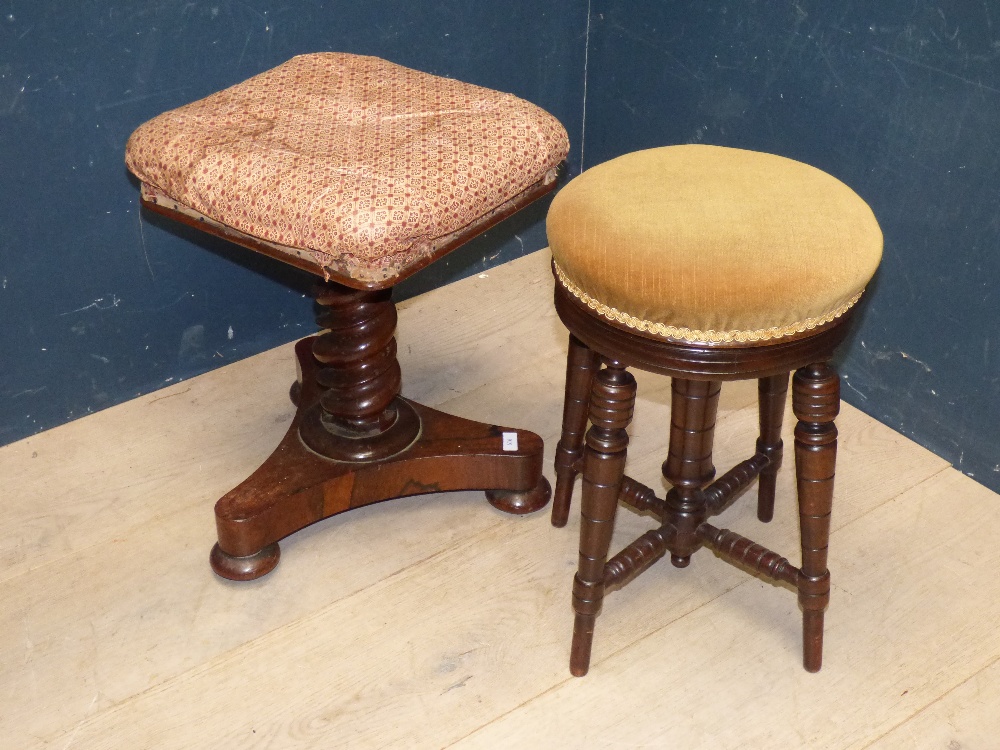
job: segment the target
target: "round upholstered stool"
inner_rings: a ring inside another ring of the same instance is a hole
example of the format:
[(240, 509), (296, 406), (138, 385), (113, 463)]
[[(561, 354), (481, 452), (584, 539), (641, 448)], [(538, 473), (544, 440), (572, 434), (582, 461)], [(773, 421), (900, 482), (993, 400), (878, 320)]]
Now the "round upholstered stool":
[(259, 470), (215, 504), (218, 539), (210, 557), (214, 571), (227, 578), (245, 580), (263, 576), (278, 563), (280, 539), (322, 518), (383, 500), (430, 492), (483, 489), (494, 506), (517, 515), (542, 508), (550, 493), (542, 472), (543, 441), (532, 432), (460, 419), (403, 398), (395, 338), (396, 310), (389, 294), (396, 284), (554, 188), (557, 170), (569, 148), (565, 130), (552, 115), (512, 95), (406, 68), (378, 58), (336, 53), (301, 55), (234, 86), (161, 115), (140, 126), (127, 142), (126, 164), (140, 180), (143, 208), (316, 274), (322, 334), (299, 341), (296, 350), (300, 376), (292, 392), (299, 409), (283, 441)]
[[(821, 667), (823, 616), (831, 592), (827, 558), (836, 452), (839, 381), (828, 360), (847, 333), (850, 315), (881, 260), (882, 235), (870, 208), (850, 188), (816, 168), (772, 154), (691, 144), (631, 153), (587, 170), (565, 187), (551, 204), (547, 226), (556, 280), (555, 305), (570, 334), (562, 436), (557, 449), (553, 525), (565, 525), (575, 476), (584, 474), (579, 568), (572, 587), (575, 622), (570, 671), (579, 676), (588, 671), (595, 622), (606, 592), (624, 585), (668, 552), (674, 566), (685, 567), (696, 550), (706, 545), (726, 561), (795, 587), (803, 610), (804, 666), (811, 672)], [(758, 518), (769, 522), (773, 513), (776, 474), (782, 459), (781, 421), (792, 370), (796, 469), (801, 535), (801, 567), (735, 533), (707, 523), (758, 479)], [(629, 366), (673, 377), (669, 449), (662, 473), (671, 487), (664, 498), (623, 474), (636, 388)], [(755, 454), (715, 480), (712, 447), (721, 381), (758, 379), (760, 428)], [(662, 524), (607, 560), (618, 501), (657, 516)]]

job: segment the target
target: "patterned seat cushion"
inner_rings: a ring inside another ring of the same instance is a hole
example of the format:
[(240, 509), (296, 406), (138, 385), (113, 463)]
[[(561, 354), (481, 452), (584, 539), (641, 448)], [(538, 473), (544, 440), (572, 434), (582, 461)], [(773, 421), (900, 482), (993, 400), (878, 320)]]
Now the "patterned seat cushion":
[(126, 165), (144, 184), (145, 198), (172, 200), (182, 210), (300, 255), (304, 251), (322, 266), (367, 283), (394, 277), (432, 252), (436, 241), (470, 226), (540, 181), (551, 181), (568, 151), (567, 134), (559, 122), (545, 111), (512, 95), (420, 72), (376, 58), (337, 53), (302, 55), (237, 85), (157, 117), (136, 129), (126, 148)]
[(858, 299), (880, 264), (883, 240), (879, 225), (866, 203), (847, 186), (819, 169), (777, 155), (705, 145), (682, 145), (635, 152), (595, 166), (570, 182), (553, 200), (547, 219), (548, 236), (558, 279), (569, 292), (606, 317), (653, 336), (700, 343), (747, 343), (803, 334), (844, 314)]

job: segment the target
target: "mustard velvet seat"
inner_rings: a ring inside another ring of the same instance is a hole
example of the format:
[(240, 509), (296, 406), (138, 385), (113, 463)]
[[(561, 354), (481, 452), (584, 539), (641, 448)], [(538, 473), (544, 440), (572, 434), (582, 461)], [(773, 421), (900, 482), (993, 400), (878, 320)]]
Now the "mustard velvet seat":
[[(701, 547), (711, 548), (719, 558), (768, 580), (795, 587), (803, 613), (803, 664), (811, 672), (822, 664), (823, 621), (831, 586), (827, 561), (836, 459), (839, 380), (828, 360), (846, 335), (853, 308), (878, 267), (883, 237), (870, 208), (849, 187), (816, 168), (776, 155), (704, 145), (682, 145), (630, 153), (590, 169), (569, 183), (553, 200), (547, 223), (554, 270), (556, 311), (570, 332), (562, 434), (555, 455), (556, 484), (551, 523), (566, 524), (576, 476), (583, 474), (579, 564), (571, 592), (576, 615), (570, 660), (573, 675), (588, 672), (595, 626), (606, 593), (622, 587), (666, 554), (676, 567), (685, 567)], [(758, 484), (758, 519), (769, 522), (773, 515), (777, 474), (783, 460), (782, 418), (792, 370), (796, 481), (801, 535), (801, 565), (708, 520), (728, 509), (753, 482)], [(640, 368), (673, 378), (669, 446), (661, 471), (669, 489), (665, 497), (625, 474), (629, 426), (635, 404), (636, 382), (628, 368)], [(711, 452), (722, 381), (757, 379), (760, 427), (753, 455), (717, 478)], [(658, 525), (609, 559), (615, 515), (620, 501), (656, 518)]]
[(548, 216), (547, 229), (558, 278), (569, 291), (608, 318), (654, 335), (694, 342), (739, 342), (764, 340), (802, 333), (837, 318), (855, 303), (879, 264), (883, 247), (880, 229), (868, 205), (844, 184), (816, 168), (776, 155), (705, 145), (680, 145), (633, 152), (586, 170), (555, 197)]

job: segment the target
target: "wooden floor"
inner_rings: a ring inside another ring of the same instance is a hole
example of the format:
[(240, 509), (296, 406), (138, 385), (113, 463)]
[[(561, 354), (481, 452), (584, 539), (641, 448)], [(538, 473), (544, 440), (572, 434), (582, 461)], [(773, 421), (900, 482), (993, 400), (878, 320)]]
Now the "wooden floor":
[[(932, 454), (846, 405), (843, 411), (831, 554), (834, 590), (827, 618), (825, 667), (815, 676), (801, 670), (799, 611), (794, 593), (750, 577), (703, 550), (684, 571), (661, 563), (605, 602), (589, 677), (572, 679), (567, 667), (572, 619), (570, 592), (579, 522), (554, 530), (545, 511), (520, 519), (497, 512), (477, 493), (429, 496), (385, 503), (326, 520), (283, 542), (282, 562), (270, 576), (242, 585), (215, 578), (206, 560), (214, 538), (213, 502), (252, 471), (279, 441), (293, 413), (286, 394), (294, 372), (291, 347), (283, 347), (0, 449), (0, 748), (488, 748), (934, 748), (960, 750), (1000, 748), (1000, 546), (997, 542), (1000, 499)], [(462, 416), (534, 429), (545, 438), (549, 464), (558, 431), (566, 336), (551, 310), (547, 256), (538, 253), (401, 305), (399, 339), (405, 394)], [(639, 374), (639, 399), (629, 460), (631, 475), (658, 488), (668, 417), (668, 380)], [(750, 496), (728, 512), (722, 523), (797, 560), (797, 530), (789, 465), (780, 480), (775, 522), (758, 524)], [(725, 386), (717, 434), (716, 464), (723, 470), (753, 452), (755, 384)], [(652, 524), (622, 509), (616, 543), (622, 545)]]

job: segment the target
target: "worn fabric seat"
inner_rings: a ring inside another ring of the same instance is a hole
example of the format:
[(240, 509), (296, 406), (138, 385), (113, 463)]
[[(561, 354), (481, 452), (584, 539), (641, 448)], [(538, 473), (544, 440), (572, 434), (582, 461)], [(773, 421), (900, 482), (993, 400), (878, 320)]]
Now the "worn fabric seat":
[(248, 235), (290, 256), (310, 258), (336, 275), (378, 285), (396, 280), (448, 242), (451, 236), (485, 220), (540, 181), (552, 182), (569, 146), (563, 125), (542, 109), (512, 95), (406, 68), (378, 58), (340, 53), (305, 54), (241, 83), (154, 118), (134, 131), (126, 147), (126, 165), (143, 183), (143, 198)]
[(513, 514), (531, 513), (547, 504), (551, 491), (542, 471), (543, 443), (535, 432), (458, 418), (404, 398), (394, 331), (398, 315), (390, 294), (395, 284), (556, 188), (557, 169), (570, 148), (565, 130), (553, 116), (516, 96), (413, 70), (377, 58), (336, 53), (302, 55), (228, 89), (163, 114), (140, 126), (127, 143), (126, 164), (141, 181), (142, 208), (322, 277), (315, 288), (320, 334), (301, 340), (295, 348), (298, 378), (291, 391), (298, 410), (281, 444), (250, 477), (219, 500), (215, 507), (218, 541), (209, 558), (219, 576), (243, 581), (264, 576), (279, 562), (279, 540), (323, 518), (376, 502), (431, 492), (484, 489), (491, 505)]
[[(563, 189), (551, 205), (547, 226), (553, 260), (556, 311), (570, 332), (562, 435), (555, 453), (556, 485), (551, 522), (558, 527), (566, 524), (575, 477), (583, 473), (579, 567), (573, 583), (574, 632), (569, 665), (576, 676), (588, 671), (595, 625), (606, 593), (625, 585), (665, 555), (682, 568), (701, 547), (709, 547), (724, 561), (796, 589), (803, 612), (803, 664), (811, 672), (822, 664), (823, 619), (831, 587), (827, 560), (836, 458), (839, 379), (828, 361), (846, 334), (853, 309), (880, 263), (883, 237), (870, 208), (849, 187), (818, 169), (780, 156), (705, 145), (683, 145), (634, 152), (589, 169)], [(791, 370), (798, 503), (801, 535), (801, 566), (739, 534), (708, 522), (725, 511), (753, 483), (758, 481), (758, 518), (771, 521), (783, 451), (782, 423)], [(669, 489), (665, 497), (625, 474), (629, 426), (635, 404), (636, 382), (628, 368), (638, 368), (672, 377), (670, 442), (661, 471)], [(757, 379), (760, 427), (753, 455), (717, 478), (712, 447), (722, 381)], [(609, 558), (615, 514), (620, 501), (657, 518), (659, 525)]]
[(591, 168), (561, 191), (551, 206), (546, 227), (559, 281), (573, 294), (606, 317), (651, 334), (687, 341), (736, 342), (767, 340), (802, 333), (839, 317), (857, 301), (881, 259), (882, 235), (870, 208), (856, 193), (835, 178), (809, 165), (771, 154), (705, 145), (679, 145), (634, 152)]

